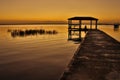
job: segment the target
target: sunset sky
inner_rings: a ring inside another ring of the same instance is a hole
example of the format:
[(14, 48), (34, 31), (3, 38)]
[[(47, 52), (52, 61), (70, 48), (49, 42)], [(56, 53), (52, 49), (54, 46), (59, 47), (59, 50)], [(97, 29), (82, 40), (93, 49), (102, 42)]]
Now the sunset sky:
[(120, 0), (0, 0), (0, 23), (6, 23), (27, 22), (31, 22), (48, 21), (66, 21), (67, 19), (67, 18), (75, 16), (92, 16), (100, 19), (100, 22), (119, 23), (118, 22), (120, 23)]

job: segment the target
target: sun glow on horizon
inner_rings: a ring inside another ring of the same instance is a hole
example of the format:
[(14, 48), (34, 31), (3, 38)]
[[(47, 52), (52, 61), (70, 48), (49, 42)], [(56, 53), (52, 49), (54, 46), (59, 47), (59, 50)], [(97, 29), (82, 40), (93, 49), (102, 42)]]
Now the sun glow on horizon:
[(11, 22), (17, 22), (22, 21), (20, 22), (27, 21), (25, 22), (38, 21), (68, 21), (66, 20), (70, 17), (77, 16), (92, 16), (97, 18), (101, 21), (99, 22), (116, 22), (120, 23), (120, 15), (119, 17), (120, 12), (119, 10), (120, 4), (119, 6), (120, 1), (118, 0), (111, 1), (107, 0), (106, 1), (102, 0), (91, 0), (93, 1), (87, 0), (1, 0), (0, 3), (0, 12), (1, 10), (0, 17), (0, 23), (5, 22), (5, 21), (10, 23)]

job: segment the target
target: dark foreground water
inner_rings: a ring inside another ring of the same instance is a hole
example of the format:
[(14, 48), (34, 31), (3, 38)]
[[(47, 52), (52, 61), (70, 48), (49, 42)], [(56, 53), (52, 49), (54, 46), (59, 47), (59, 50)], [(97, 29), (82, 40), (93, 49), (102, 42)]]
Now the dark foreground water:
[[(68, 41), (68, 38), (67, 25), (0, 25), (0, 80), (58, 80), (64, 71), (71, 59), (74, 53), (79, 45), (72, 41)], [(113, 37), (117, 40), (120, 41), (120, 38), (119, 33), (120, 35), (120, 30), (114, 30), (113, 26), (99, 26), (99, 30), (100, 29), (104, 31)], [(84, 35), (86, 34), (82, 33), (82, 37), (86, 36)]]

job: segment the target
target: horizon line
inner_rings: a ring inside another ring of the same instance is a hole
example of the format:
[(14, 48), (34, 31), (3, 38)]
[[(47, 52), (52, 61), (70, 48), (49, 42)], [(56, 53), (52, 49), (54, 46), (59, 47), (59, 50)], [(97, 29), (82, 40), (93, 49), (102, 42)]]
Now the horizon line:
[[(67, 25), (69, 23), (0, 23), (0, 25)], [(116, 23), (98, 23), (98, 25), (114, 25)], [(83, 24), (82, 25), (88, 24), (87, 25), (90, 23), (85, 23)], [(120, 25), (120, 23), (117, 24)], [(94, 25), (94, 24), (93, 23), (93, 25)]]

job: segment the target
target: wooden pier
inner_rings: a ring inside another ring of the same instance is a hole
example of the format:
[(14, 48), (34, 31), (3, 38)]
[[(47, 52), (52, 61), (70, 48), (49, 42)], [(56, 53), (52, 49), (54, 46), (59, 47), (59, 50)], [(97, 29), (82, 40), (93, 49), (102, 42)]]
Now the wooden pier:
[(105, 33), (99, 30), (90, 30), (86, 35), (85, 39), (83, 41), (80, 45), (78, 49), (74, 55), (73, 58), (68, 66), (60, 79), (61, 80), (120, 80), (120, 42), (117, 41)]

